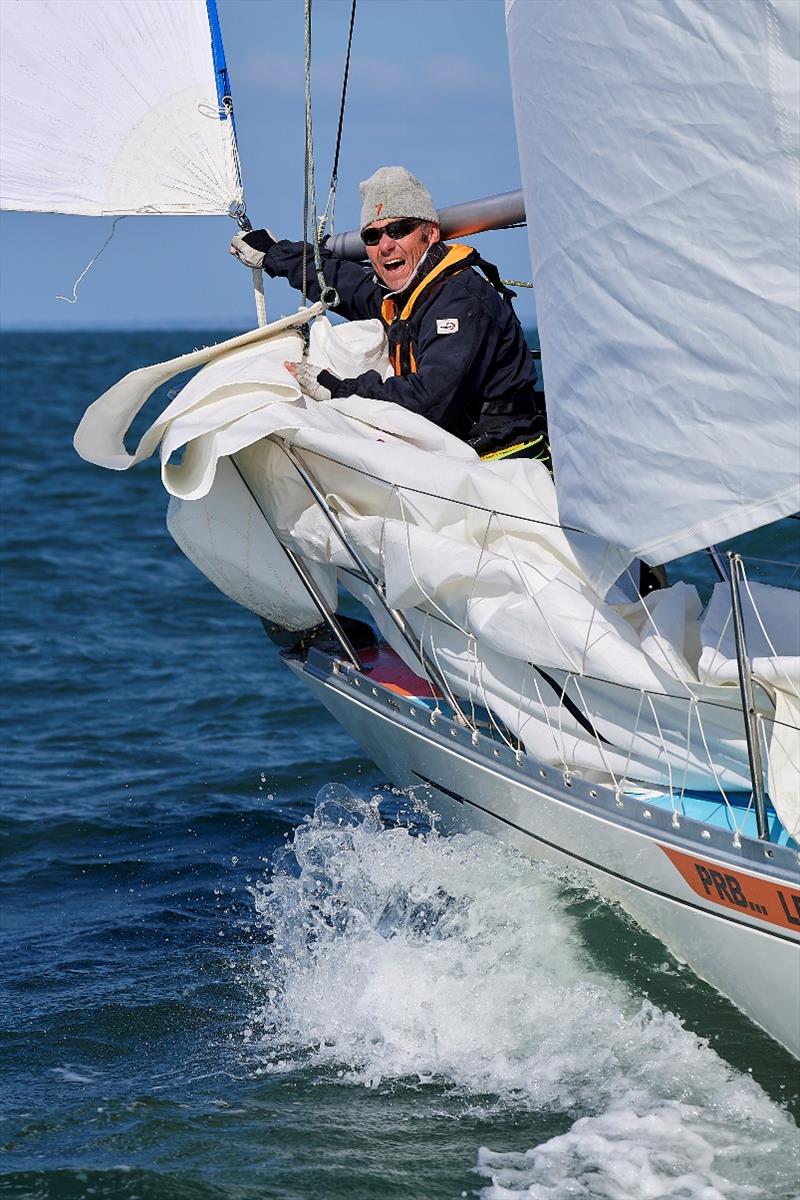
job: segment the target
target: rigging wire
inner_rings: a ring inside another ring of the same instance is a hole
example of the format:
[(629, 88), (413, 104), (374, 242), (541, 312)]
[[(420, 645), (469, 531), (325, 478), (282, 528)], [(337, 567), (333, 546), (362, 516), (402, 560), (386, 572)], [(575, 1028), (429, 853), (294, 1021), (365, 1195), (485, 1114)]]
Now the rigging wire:
[(318, 227), (316, 200), (314, 160), (311, 85), (312, 17), (312, 0), (305, 0), (305, 150), (303, 219), (304, 243), (302, 264), (303, 276), (303, 305), (307, 304), (307, 243), (309, 222), (311, 218), (312, 245), (315, 271), (320, 292), (320, 299), (325, 308), (339, 305), (339, 297), (335, 288), (329, 286), (324, 277), (320, 252), (320, 231)]
[(321, 238), (324, 234), (326, 225), (330, 220), (330, 233), (334, 233), (334, 218), (336, 194), (338, 185), (338, 170), (349, 76), (351, 52), (356, 12), (357, 0), (352, 0), (349, 28), (340, 102), (338, 124), (328, 197), (325, 208), (319, 224), (319, 234)]

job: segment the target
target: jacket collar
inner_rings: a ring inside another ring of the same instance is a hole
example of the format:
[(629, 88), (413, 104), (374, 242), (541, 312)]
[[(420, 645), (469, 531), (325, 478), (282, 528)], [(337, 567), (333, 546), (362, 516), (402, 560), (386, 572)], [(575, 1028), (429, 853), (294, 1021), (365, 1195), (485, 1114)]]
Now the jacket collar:
[(390, 291), (377, 275), (373, 273), (373, 279), (385, 292), (385, 298), (393, 298), (398, 303), (398, 308), (402, 307), (403, 302), (420, 282), (441, 262), (450, 248), (444, 242), (440, 241), (430, 246), (418, 263), (411, 277), (400, 291)]

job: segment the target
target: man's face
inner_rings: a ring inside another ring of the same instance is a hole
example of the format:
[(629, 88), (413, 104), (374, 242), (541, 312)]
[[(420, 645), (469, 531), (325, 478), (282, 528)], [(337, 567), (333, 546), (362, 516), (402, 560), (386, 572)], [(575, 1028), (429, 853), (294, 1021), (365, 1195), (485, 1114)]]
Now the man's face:
[[(376, 246), (366, 246), (366, 251), (377, 275), (392, 291), (401, 291), (413, 274), (420, 260), (430, 245), (440, 240), (440, 231), (437, 225), (421, 224), (404, 237), (393, 239), (385, 231)], [(384, 230), (397, 219), (390, 218), (383, 220), (371, 222), (368, 228), (375, 230)]]

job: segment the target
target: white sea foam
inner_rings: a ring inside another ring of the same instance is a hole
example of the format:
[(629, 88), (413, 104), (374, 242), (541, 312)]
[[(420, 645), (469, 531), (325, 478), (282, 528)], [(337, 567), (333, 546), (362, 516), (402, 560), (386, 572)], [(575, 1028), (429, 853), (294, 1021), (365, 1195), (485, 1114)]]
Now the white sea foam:
[(375, 1087), (384, 1079), (435, 1082), (486, 1110), (512, 1106), (567, 1114), (568, 1132), (520, 1155), (480, 1150), (477, 1171), (487, 1181), (482, 1200), (646, 1199), (652, 1196), (685, 1200), (796, 1196), (799, 1165), (790, 1118), (748, 1077), (734, 1071), (673, 1016), (660, 1011), (593, 966), (559, 900), (560, 881), (490, 838), (479, 835), (413, 837), (406, 828), (382, 826), (375, 805), (354, 798), (343, 788), (327, 788), (321, 793), (314, 818), (297, 830), (284, 862), (253, 891), (258, 918), (273, 934), (272, 954), (255, 968), (261, 998), (248, 1038), (263, 1070), (282, 1070), (302, 1059), (349, 1082)]

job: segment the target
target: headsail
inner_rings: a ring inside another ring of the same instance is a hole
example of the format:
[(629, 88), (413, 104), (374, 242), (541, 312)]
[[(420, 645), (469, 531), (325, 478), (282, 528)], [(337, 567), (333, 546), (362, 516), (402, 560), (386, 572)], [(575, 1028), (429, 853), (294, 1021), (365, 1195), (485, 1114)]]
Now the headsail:
[(798, 415), (798, 172), (800, 7), (792, 0), (638, 0), (536, 0), (507, 0), (507, 21), (514, 99), (561, 519), (657, 564), (771, 521), (800, 509), (800, 421)]
[(225, 75), (214, 0), (25, 0), (4, 0), (0, 7), (1, 70), (0, 75), (0, 138), (4, 150), (0, 208), (94, 216), (132, 214), (226, 214), (241, 203), (242, 195), (232, 118), (223, 103)]

